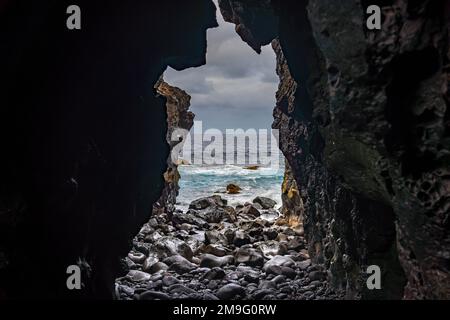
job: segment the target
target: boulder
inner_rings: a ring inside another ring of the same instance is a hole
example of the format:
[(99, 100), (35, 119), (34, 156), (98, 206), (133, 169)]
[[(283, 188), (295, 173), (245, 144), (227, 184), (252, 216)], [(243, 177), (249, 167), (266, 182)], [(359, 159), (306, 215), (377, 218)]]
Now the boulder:
[(138, 296), (138, 300), (169, 300), (170, 298), (167, 294), (160, 292), (150, 290), (144, 292)]
[(264, 264), (263, 271), (267, 273), (267, 269), (272, 266), (280, 266), (291, 267), (295, 265), (295, 261), (291, 258), (288, 256), (283, 256), (277, 255), (273, 257), (268, 261)]
[(217, 297), (222, 300), (228, 300), (238, 297), (236, 296), (244, 297), (245, 295), (245, 290), (242, 286), (235, 284), (227, 284), (219, 289), (216, 294)]
[(275, 282), (267, 280), (263, 281), (262, 280), (258, 286), (259, 289), (268, 290), (276, 290), (277, 288), (277, 286)]
[(212, 280), (219, 280), (223, 279), (226, 275), (225, 271), (222, 269), (218, 267), (215, 267), (213, 268), (207, 272), (206, 273), (203, 277), (203, 279)]
[(175, 255), (167, 258), (162, 261), (169, 266), (170, 266), (175, 263), (178, 263), (193, 264), (190, 262), (185, 258), (179, 255)]
[(309, 277), (311, 281), (317, 281), (324, 280), (326, 278), (326, 274), (324, 272), (320, 271), (311, 271), (308, 276)]
[(225, 266), (229, 264), (233, 264), (234, 262), (234, 257), (230, 255), (229, 256), (219, 257), (209, 254), (205, 254), (201, 257), (201, 261), (200, 266), (203, 267), (213, 268), (214, 267), (221, 267)]
[(194, 269), (196, 268), (196, 266), (192, 264), (177, 263), (173, 263), (169, 268), (168, 270), (171, 270), (178, 274), (183, 274), (188, 273)]
[(238, 230), (234, 233), (233, 244), (238, 247), (248, 244), (252, 243), (251, 242), (250, 236), (246, 233), (240, 230)]
[(128, 258), (135, 263), (140, 264), (142, 264), (145, 260), (146, 259), (145, 255), (139, 252), (131, 252), (128, 254)]
[(294, 279), (296, 276), (296, 272), (292, 268), (285, 266), (275, 265), (271, 265), (265, 269), (265, 272), (268, 274), (273, 274), (278, 276), (281, 275), (291, 279)]
[(305, 244), (303, 239), (299, 237), (296, 237), (288, 241), (287, 245), (287, 249), (289, 250), (300, 251), (300, 250), (305, 248)]
[(200, 249), (204, 253), (206, 253), (221, 257), (225, 256), (230, 254), (231, 252), (228, 248), (224, 247), (219, 244), (209, 244)]
[(209, 223), (219, 223), (228, 219), (229, 219), (229, 213), (224, 207), (220, 207), (215, 206), (207, 208), (199, 213), (204, 219), (206, 221)]
[(179, 283), (171, 285), (168, 289), (168, 291), (172, 294), (178, 293), (179, 294), (192, 294), (196, 292), (196, 291), (183, 285)]
[(274, 290), (266, 289), (262, 289), (260, 290), (256, 290), (253, 294), (253, 299), (258, 300), (262, 300), (264, 297), (275, 294), (274, 293)]
[(127, 276), (131, 281), (138, 282), (145, 281), (149, 281), (151, 277), (151, 275), (145, 272), (136, 270), (130, 270), (127, 275)]
[(274, 240), (278, 237), (278, 233), (275, 229), (271, 228), (264, 228), (263, 231), (263, 235), (266, 241), (267, 240)]
[(312, 260), (308, 259), (303, 261), (297, 262), (297, 266), (300, 267), (298, 268), (304, 271), (308, 269), (307, 268), (311, 266), (311, 261)]
[(172, 236), (165, 236), (157, 240), (155, 247), (159, 258), (163, 258), (175, 255), (180, 255), (189, 260), (191, 260), (193, 256), (192, 249), (183, 241), (179, 239)]
[(279, 255), (280, 250), (280, 246), (279, 242), (272, 240), (263, 242), (257, 244), (258, 249), (262, 252), (264, 257), (268, 259), (270, 259), (277, 255)]
[(272, 199), (265, 197), (256, 197), (253, 201), (253, 203), (257, 203), (261, 205), (264, 209), (268, 209), (275, 208), (273, 207), (277, 204), (276, 201), (272, 200)]
[(207, 222), (202, 218), (198, 216), (198, 212), (194, 210), (190, 209), (192, 210), (189, 210), (185, 213), (174, 213), (172, 220), (175, 224), (186, 224), (195, 225), (201, 228), (208, 228), (209, 226)]
[(230, 183), (232, 184), (228, 184), (226, 188), (228, 194), (236, 194), (240, 193), (241, 189), (238, 185), (234, 184)]
[(202, 210), (207, 208), (213, 206), (223, 207), (227, 205), (227, 200), (223, 199), (220, 195), (213, 195), (213, 196), (201, 198), (193, 201), (191, 203), (189, 206), (189, 209)]
[(225, 236), (218, 231), (216, 230), (210, 230), (205, 232), (205, 244), (215, 244), (222, 243), (227, 241)]
[(169, 268), (165, 263), (161, 262), (158, 262), (154, 264), (148, 269), (151, 274), (156, 273), (162, 270), (168, 270)]
[(142, 268), (144, 272), (150, 272), (151, 267), (159, 261), (158, 258), (154, 257), (155, 256), (151, 256), (147, 258), (146, 258), (143, 264)]
[(167, 287), (169, 287), (180, 282), (178, 279), (172, 276), (164, 276), (162, 280), (162, 284)]
[(258, 250), (252, 248), (242, 247), (236, 251), (235, 256), (235, 263), (238, 264), (242, 263), (253, 267), (262, 267), (264, 263), (264, 259), (262, 253)]
[(238, 210), (238, 215), (247, 215), (251, 217), (256, 217), (260, 216), (260, 211), (251, 204), (245, 204), (242, 208)]

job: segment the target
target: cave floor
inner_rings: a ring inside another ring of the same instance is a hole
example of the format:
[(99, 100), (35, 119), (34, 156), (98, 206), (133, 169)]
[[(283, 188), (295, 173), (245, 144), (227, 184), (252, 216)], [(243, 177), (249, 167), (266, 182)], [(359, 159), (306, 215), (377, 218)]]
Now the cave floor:
[(162, 300), (173, 299), (220, 300), (238, 299), (253, 300), (328, 300), (342, 299), (341, 295), (333, 291), (328, 284), (325, 270), (322, 266), (312, 264), (308, 255), (301, 225), (288, 226), (276, 210), (258, 203), (248, 204), (235, 208), (228, 206), (220, 201), (220, 197), (211, 197), (190, 205), (192, 209), (185, 213), (178, 211), (171, 217), (164, 213), (156, 215), (145, 224), (133, 241), (133, 248), (124, 260), (124, 264), (127, 274), (116, 280), (116, 298), (123, 300)]

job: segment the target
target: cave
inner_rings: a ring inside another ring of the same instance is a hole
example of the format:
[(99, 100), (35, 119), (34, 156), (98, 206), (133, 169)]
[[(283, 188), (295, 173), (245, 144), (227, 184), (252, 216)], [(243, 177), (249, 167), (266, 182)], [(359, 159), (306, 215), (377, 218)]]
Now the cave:
[[(134, 237), (173, 200), (173, 186), (165, 177), (177, 174), (168, 162), (171, 150), (166, 137), (170, 129), (169, 104), (178, 104), (177, 90), (165, 83), (163, 75), (168, 67), (178, 71), (207, 64), (207, 30), (218, 26), (217, 15), (235, 26), (236, 35), (257, 54), (268, 44), (274, 49), (279, 80), (272, 127), (279, 131), (279, 147), (286, 161), (281, 193), (283, 204), (281, 211), (286, 225), (302, 224), (305, 248), (296, 253), (295, 270), (322, 278), (339, 299), (446, 299), (450, 298), (449, 176), (449, 33), (450, 7), (446, 1), (376, 1), (382, 8), (382, 30), (366, 30), (364, 14), (368, 1), (299, 0), (220, 0), (217, 5), (211, 0), (190, 2), (180, 0), (123, 2), (78, 0), (82, 16), (81, 30), (68, 30), (66, 24), (68, 1), (42, 1), (8, 0), (0, 3), (0, 143), (2, 150), (0, 161), (0, 300), (33, 298), (38, 291), (41, 299), (117, 299), (116, 279), (124, 275), (123, 259), (131, 252)], [(366, 284), (368, 267), (374, 265), (381, 269), (381, 289), (371, 290)], [(81, 289), (71, 290), (67, 287), (68, 267), (76, 265), (81, 271)], [(314, 289), (299, 287), (293, 295), (302, 299), (315, 298)], [(140, 290), (136, 298), (166, 298)], [(241, 298), (244, 294), (240, 288), (237, 294), (226, 298)]]

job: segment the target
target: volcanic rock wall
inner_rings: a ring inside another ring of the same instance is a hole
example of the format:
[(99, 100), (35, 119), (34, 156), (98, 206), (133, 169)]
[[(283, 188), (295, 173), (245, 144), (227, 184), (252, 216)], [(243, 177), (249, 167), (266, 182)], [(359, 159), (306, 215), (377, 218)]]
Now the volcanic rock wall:
[[(445, 1), (337, 1), (333, 0), (295, 1), (257, 1), (221, 0), (220, 5), (225, 20), (236, 24), (236, 30), (247, 43), (258, 52), (261, 46), (269, 43), (273, 34), (279, 36), (274, 46), (277, 55), (280, 84), (274, 116), (274, 127), (280, 129), (280, 147), (288, 160), (304, 203), (303, 221), (310, 253), (314, 260), (327, 265), (332, 283), (338, 288), (346, 289), (348, 298), (450, 298), (449, 264), (450, 240), (448, 229), (449, 199), (449, 95), (448, 91), (449, 35), (449, 4)], [(381, 5), (383, 12), (383, 26), (381, 31), (365, 30), (365, 9), (370, 4)], [(376, 263), (383, 270), (382, 291), (365, 290), (365, 266)], [(272, 17), (262, 27), (261, 20), (268, 16)]]
[(286, 160), (285, 165), (285, 169), (282, 186), (281, 194), (282, 200), (282, 204), (281, 213), (287, 224), (291, 226), (297, 226), (302, 224), (304, 208), (303, 201), (298, 188), (297, 183), (293, 175), (292, 170), (288, 162)]
[[(0, 296), (4, 298), (30, 297), (51, 298), (109, 298), (113, 296), (115, 279), (120, 272), (120, 259), (128, 254), (134, 236), (150, 217), (153, 203), (161, 196), (169, 151), (166, 139), (167, 128), (165, 100), (152, 89), (168, 65), (177, 70), (205, 64), (206, 29), (217, 26), (214, 4), (210, 1), (105, 1), (76, 1), (81, 9), (82, 30), (67, 30), (66, 25), (68, 1), (31, 1), (15, 0), (2, 5), (0, 13), (0, 143), (2, 150), (0, 161)], [(66, 268), (74, 263), (82, 267), (83, 290), (68, 290), (66, 286)]]
[[(170, 147), (171, 152), (178, 146), (181, 147), (179, 138), (185, 139), (178, 130), (181, 129), (188, 131), (192, 128), (194, 121), (194, 114), (189, 111), (191, 97), (184, 91), (176, 87), (171, 86), (165, 82), (161, 78), (155, 86), (157, 93), (163, 96), (167, 99), (166, 105), (168, 129), (167, 129), (166, 140)], [(166, 213), (170, 216), (175, 211), (176, 198), (178, 194), (179, 188), (178, 184), (180, 177), (178, 170), (178, 163), (175, 163), (171, 153), (167, 159), (167, 169), (164, 174), (164, 186), (160, 198), (153, 204), (153, 214)]]

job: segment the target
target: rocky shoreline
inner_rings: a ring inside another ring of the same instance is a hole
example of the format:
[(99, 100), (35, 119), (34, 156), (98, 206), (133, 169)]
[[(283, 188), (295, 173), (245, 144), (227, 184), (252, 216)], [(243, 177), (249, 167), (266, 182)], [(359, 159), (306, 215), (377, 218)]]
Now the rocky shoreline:
[(227, 201), (218, 195), (196, 200), (191, 203), (187, 212), (176, 211), (170, 219), (166, 213), (156, 215), (145, 224), (133, 241), (133, 249), (123, 261), (128, 273), (116, 281), (116, 298), (124, 300), (159, 300), (174, 299), (231, 300), (235, 299), (258, 300), (308, 300), (341, 299), (342, 295), (335, 292), (328, 286), (325, 268), (311, 263), (304, 238), (302, 225), (289, 226), (275, 208), (276, 202), (269, 198), (257, 197), (250, 203), (233, 207), (227, 205)]

